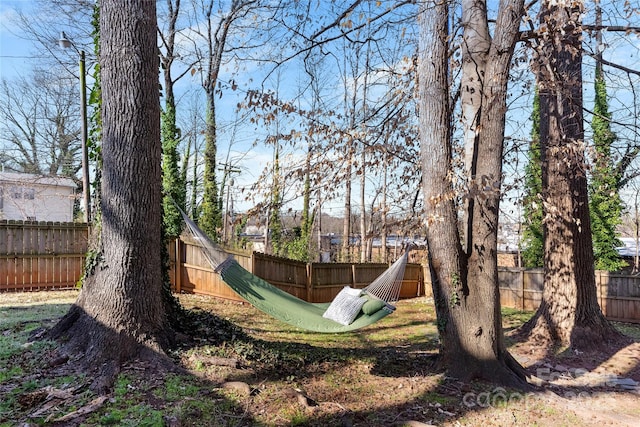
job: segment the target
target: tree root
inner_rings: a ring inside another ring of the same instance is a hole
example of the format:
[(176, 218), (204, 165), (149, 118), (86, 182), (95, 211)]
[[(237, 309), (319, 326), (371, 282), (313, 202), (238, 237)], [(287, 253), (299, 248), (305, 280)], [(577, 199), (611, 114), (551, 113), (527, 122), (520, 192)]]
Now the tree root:
[[(60, 357), (73, 361), (74, 368), (90, 375), (94, 379), (90, 386), (91, 390), (100, 395), (107, 394), (112, 390), (115, 380), (122, 369), (122, 365), (132, 360), (143, 362), (144, 366), (154, 370), (169, 372), (181, 371), (179, 367), (167, 356), (160, 344), (169, 342), (166, 336), (154, 336), (137, 337), (132, 335), (126, 330), (117, 331), (104, 325), (88, 315), (79, 307), (74, 305), (64, 317), (44, 336), (50, 339), (58, 340), (62, 345), (60, 349)], [(169, 334), (173, 331), (163, 331), (164, 334)]]

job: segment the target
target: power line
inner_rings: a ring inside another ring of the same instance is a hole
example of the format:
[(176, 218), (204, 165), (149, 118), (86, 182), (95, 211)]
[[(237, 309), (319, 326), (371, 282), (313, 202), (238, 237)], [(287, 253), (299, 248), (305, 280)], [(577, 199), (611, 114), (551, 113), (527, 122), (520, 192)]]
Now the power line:
[(46, 55), (30, 56), (8, 55), (7, 55), (0, 55), (0, 58), (20, 59), (35, 59), (48, 58), (51, 57)]

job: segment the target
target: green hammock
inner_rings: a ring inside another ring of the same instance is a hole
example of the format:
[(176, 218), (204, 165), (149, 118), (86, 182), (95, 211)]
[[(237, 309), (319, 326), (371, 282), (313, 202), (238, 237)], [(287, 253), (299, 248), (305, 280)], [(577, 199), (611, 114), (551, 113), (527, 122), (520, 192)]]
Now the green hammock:
[(245, 300), (260, 310), (273, 317), (291, 325), (307, 330), (324, 333), (336, 333), (356, 330), (372, 324), (394, 312), (392, 306), (386, 306), (370, 315), (361, 312), (351, 324), (346, 326), (322, 316), (331, 303), (310, 303), (300, 299), (270, 284), (264, 280), (250, 273), (236, 262), (232, 261), (228, 263), (221, 273), (221, 277), (229, 287)]
[(389, 303), (398, 300), (405, 268), (408, 257), (408, 251), (372, 283), (361, 291), (368, 298), (381, 301), (376, 311), (367, 314), (363, 311), (359, 312), (356, 318), (349, 324), (345, 325), (322, 316), (332, 303), (311, 303), (300, 299), (274, 286), (246, 270), (214, 243), (205, 234), (185, 213), (181, 212), (190, 232), (201, 245), (201, 250), (215, 272), (219, 273), (226, 284), (242, 298), (260, 310), (271, 316), (284, 322), (306, 330), (324, 333), (335, 333), (353, 331), (370, 325), (392, 313), (396, 308)]

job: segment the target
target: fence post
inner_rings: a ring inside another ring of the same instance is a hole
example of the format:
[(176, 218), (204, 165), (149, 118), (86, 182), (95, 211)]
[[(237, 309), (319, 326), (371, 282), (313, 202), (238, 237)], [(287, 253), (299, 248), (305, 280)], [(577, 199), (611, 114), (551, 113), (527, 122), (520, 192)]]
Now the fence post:
[(250, 269), (248, 269), (251, 273), (255, 275), (256, 274), (255, 267), (256, 263), (255, 262), (256, 252), (252, 250), (250, 260), (251, 266), (250, 264)]
[(351, 266), (352, 273), (351, 280), (351, 287), (354, 288), (355, 288), (356, 284), (356, 269), (355, 264), (352, 263)]
[(311, 302), (315, 302), (314, 296), (313, 293), (313, 283), (312, 279), (313, 271), (313, 264), (311, 263), (307, 263), (306, 266), (306, 301)]
[(521, 293), (520, 310), (524, 310), (525, 304), (525, 294), (524, 290), (525, 286), (525, 270), (522, 268), (520, 268), (520, 274)]
[[(603, 283), (605, 283), (602, 276), (603, 272), (599, 270), (595, 270), (596, 287), (597, 297), (601, 312), (606, 316), (607, 307), (605, 306), (603, 296), (604, 292), (603, 291)], [(609, 281), (606, 280), (607, 286)]]
[(175, 239), (175, 255), (174, 266), (175, 270), (174, 272), (176, 293), (180, 294), (181, 290), (181, 271), (182, 267), (181, 244), (181, 240), (179, 237)]

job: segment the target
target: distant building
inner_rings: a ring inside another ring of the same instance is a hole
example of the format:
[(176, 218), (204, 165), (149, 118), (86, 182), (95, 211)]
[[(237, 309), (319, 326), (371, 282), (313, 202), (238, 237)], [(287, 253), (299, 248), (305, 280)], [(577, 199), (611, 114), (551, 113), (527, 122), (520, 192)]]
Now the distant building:
[(51, 177), (31, 174), (7, 172), (0, 172), (0, 219), (5, 220), (45, 221), (62, 222), (72, 222), (75, 196), (77, 185), (71, 178)]

